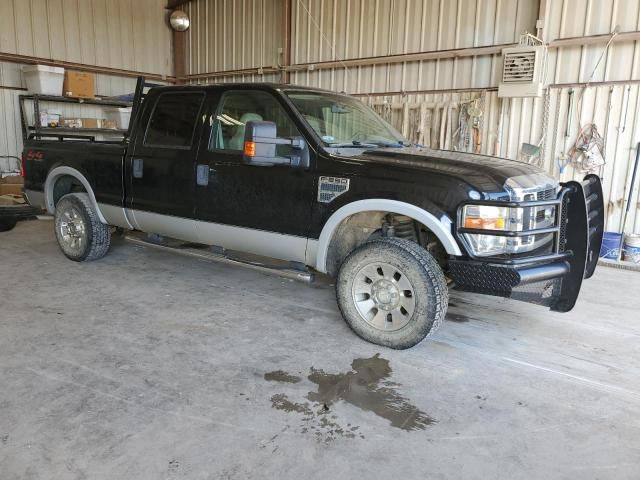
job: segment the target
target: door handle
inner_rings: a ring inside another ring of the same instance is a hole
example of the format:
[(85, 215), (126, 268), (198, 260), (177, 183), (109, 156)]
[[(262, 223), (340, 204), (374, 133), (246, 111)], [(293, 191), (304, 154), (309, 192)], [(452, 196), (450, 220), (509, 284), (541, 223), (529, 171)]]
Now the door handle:
[(143, 159), (133, 159), (133, 166), (132, 164), (133, 172), (133, 177), (136, 178), (142, 178), (143, 176)]
[(198, 164), (196, 170), (196, 179), (197, 185), (202, 186), (208, 186), (210, 176), (216, 175), (216, 170), (208, 165), (204, 164)]

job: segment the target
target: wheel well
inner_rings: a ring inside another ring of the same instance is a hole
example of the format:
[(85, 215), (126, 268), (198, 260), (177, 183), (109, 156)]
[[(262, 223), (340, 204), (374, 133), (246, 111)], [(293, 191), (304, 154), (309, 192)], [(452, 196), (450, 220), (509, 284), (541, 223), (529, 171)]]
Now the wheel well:
[(87, 192), (81, 181), (71, 175), (62, 175), (57, 178), (54, 181), (52, 192), (53, 207), (55, 207), (60, 199), (66, 194), (78, 192)]
[(329, 244), (327, 255), (327, 274), (336, 275), (345, 258), (356, 248), (370, 239), (381, 237), (393, 237), (404, 238), (416, 242), (433, 255), (443, 269), (447, 270), (448, 255), (444, 246), (435, 234), (426, 226), (410, 217), (386, 211), (367, 211), (353, 214), (342, 221), (336, 229)]

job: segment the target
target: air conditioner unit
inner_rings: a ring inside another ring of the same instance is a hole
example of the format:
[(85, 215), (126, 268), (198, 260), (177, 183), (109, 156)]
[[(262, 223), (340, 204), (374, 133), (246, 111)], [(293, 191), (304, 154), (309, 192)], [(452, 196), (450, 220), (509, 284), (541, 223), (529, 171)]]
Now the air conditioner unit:
[(499, 97), (538, 97), (542, 95), (544, 87), (544, 74), (546, 63), (546, 47), (542, 45), (529, 46), (522, 46), (506, 48), (502, 50), (503, 60), (503, 69), (502, 80), (499, 85), (498, 94)]

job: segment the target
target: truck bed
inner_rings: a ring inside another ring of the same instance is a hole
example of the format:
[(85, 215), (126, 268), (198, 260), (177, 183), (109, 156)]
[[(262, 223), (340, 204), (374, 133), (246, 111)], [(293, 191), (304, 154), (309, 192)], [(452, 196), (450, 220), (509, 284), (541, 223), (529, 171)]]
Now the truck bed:
[(84, 141), (77, 139), (70, 138), (62, 140), (32, 139), (26, 140), (24, 149), (25, 191), (45, 192), (45, 182), (50, 172), (59, 167), (63, 169), (67, 167), (79, 171), (87, 180), (94, 190), (97, 202), (120, 206), (124, 199), (123, 178), (123, 159), (128, 145), (124, 142), (94, 141)]

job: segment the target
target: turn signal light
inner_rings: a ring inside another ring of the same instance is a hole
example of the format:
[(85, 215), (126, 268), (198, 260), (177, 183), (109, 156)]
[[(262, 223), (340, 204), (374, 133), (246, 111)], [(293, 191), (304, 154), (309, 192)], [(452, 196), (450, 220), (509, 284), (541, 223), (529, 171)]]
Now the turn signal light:
[(503, 217), (491, 218), (466, 217), (464, 220), (464, 228), (477, 229), (504, 230), (505, 225), (505, 220)]
[(244, 155), (250, 157), (254, 157), (256, 154), (256, 146), (255, 142), (247, 141), (244, 144)]

